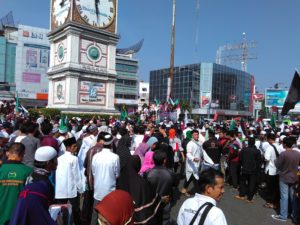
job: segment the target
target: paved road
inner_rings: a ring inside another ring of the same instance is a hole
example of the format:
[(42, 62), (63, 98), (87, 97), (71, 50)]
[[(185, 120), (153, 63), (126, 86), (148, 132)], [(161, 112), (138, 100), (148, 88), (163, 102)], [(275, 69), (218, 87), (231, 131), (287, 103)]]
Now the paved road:
[[(245, 201), (237, 200), (233, 197), (239, 193), (235, 190), (226, 185), (225, 189), (225, 193), (221, 201), (218, 205), (223, 211), (227, 220), (228, 225), (279, 225), (281, 224), (290, 225), (294, 224), (289, 220), (285, 222), (276, 221), (271, 218), (271, 215), (276, 213), (274, 210), (265, 208), (263, 207), (264, 201), (259, 195), (256, 195), (253, 203), (248, 203)], [(178, 213), (179, 209), (186, 197), (181, 195), (175, 206), (172, 209), (171, 215), (172, 219), (176, 220)]]

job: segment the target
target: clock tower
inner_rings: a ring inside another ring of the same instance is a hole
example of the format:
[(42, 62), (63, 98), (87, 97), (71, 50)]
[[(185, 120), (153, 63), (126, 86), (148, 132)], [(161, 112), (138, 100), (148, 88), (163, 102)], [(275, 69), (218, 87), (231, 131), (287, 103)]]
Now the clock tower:
[(50, 54), (50, 66), (48, 72), (49, 83), (48, 108), (57, 108), (65, 112), (75, 112), (102, 113), (115, 114), (119, 112), (115, 110), (114, 103), (114, 99), (116, 76), (115, 63), (116, 59), (116, 46), (120, 37), (116, 34), (117, 16), (117, 0), (51, 0), (51, 30), (48, 35), (51, 47)]

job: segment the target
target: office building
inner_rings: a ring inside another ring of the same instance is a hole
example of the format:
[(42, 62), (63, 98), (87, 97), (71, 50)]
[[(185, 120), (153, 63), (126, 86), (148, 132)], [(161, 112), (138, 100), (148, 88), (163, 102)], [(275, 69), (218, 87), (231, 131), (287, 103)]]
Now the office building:
[[(197, 114), (210, 117), (217, 112), (219, 115), (230, 116), (251, 116), (253, 108), (252, 96), (254, 85), (254, 77), (248, 73), (226, 66), (213, 63), (199, 63), (197, 64), (185, 65), (174, 68), (174, 77), (172, 93), (172, 99), (184, 100), (192, 106), (193, 110), (193, 114)], [(162, 102), (166, 101), (167, 97), (167, 79), (169, 75), (169, 68), (156, 70), (150, 72), (150, 94), (149, 101), (153, 102), (155, 98)]]
[(137, 52), (141, 49), (143, 43), (143, 39), (131, 47), (121, 49), (117, 49), (116, 60), (116, 65), (117, 79), (115, 87), (115, 105), (116, 109), (120, 109), (124, 103), (126, 105), (127, 109), (132, 112), (136, 110), (138, 106), (139, 80), (138, 72), (139, 66), (138, 67), (139, 62), (137, 58), (134, 57)]

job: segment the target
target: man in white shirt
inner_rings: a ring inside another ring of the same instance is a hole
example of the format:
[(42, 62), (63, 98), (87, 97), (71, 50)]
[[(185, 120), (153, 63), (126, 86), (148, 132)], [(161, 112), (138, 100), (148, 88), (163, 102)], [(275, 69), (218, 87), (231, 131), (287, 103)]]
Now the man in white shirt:
[(268, 145), (266, 146), (264, 156), (266, 162), (265, 169), (267, 186), (267, 190), (266, 203), (264, 206), (268, 208), (273, 208), (271, 209), (277, 208), (277, 207), (279, 203), (279, 177), (277, 169), (275, 165), (275, 161), (278, 157), (280, 153), (279, 151), (279, 147), (275, 142), (276, 138), (275, 134), (271, 133), (267, 135), (267, 137)]
[(197, 180), (199, 180), (199, 174), (201, 162), (203, 157), (202, 146), (199, 141), (199, 131), (195, 129), (192, 132), (192, 139), (187, 145), (186, 150), (187, 148), (186, 161), (186, 179), (182, 188), (181, 193), (186, 195), (189, 196), (187, 189), (192, 180), (195, 188), (196, 193), (198, 190)]
[(211, 168), (202, 172), (200, 176), (198, 184), (199, 186), (199, 192), (192, 198), (187, 199), (180, 208), (177, 220), (178, 225), (200, 224), (205, 225), (227, 225), (226, 219), (221, 209), (216, 206), (217, 201), (220, 201), (224, 192), (224, 175), (220, 172)]
[[(112, 147), (113, 137), (110, 133), (104, 136), (104, 142), (102, 151), (95, 154), (92, 160), (92, 174), (94, 178), (94, 206), (96, 206), (98, 202), (102, 200), (105, 196), (116, 189), (116, 180), (119, 176), (120, 172), (120, 164), (119, 155), (112, 153)], [(97, 225), (97, 214), (94, 210), (92, 217), (91, 225)]]
[(69, 201), (72, 206), (72, 210), (73, 220), (75, 225), (81, 225), (80, 218), (80, 201), (79, 194), (84, 192), (84, 188), (82, 185), (81, 176), (79, 168), (78, 158), (72, 154), (77, 152), (76, 138), (72, 137), (63, 141), (66, 148), (66, 152), (58, 158), (58, 164), (56, 172), (55, 197), (58, 203), (65, 204)]
[(95, 123), (94, 125), (93, 122), (87, 129), (88, 135), (83, 138), (82, 143), (82, 144), (78, 153), (79, 166), (79, 170), (80, 168), (82, 178), (83, 186), (86, 185), (84, 171), (85, 173), (84, 162), (86, 157), (86, 153), (87, 153), (89, 149), (96, 145), (97, 141), (98, 128)]

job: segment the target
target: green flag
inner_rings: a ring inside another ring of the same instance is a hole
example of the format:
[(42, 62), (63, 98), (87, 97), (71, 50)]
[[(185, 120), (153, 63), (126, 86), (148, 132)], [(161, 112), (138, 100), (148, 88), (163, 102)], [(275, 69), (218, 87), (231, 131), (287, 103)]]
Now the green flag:
[(158, 107), (159, 103), (157, 99), (156, 98), (154, 99), (156, 107)]
[(174, 103), (176, 105), (180, 104), (179, 103), (178, 99), (176, 99)]
[(16, 113), (19, 113), (19, 105), (20, 107), (18, 94), (17, 90), (15, 96), (16, 102), (15, 109)]
[(59, 133), (62, 133), (63, 134), (68, 132), (68, 127), (67, 129), (66, 121), (64, 116), (63, 114), (60, 120)]
[(271, 116), (270, 124), (273, 129), (277, 128), (276, 127), (275, 117), (273, 113)]
[(236, 124), (235, 120), (232, 119), (230, 123), (230, 126), (229, 131), (235, 130), (236, 128)]
[(207, 141), (209, 138), (208, 128), (205, 133), (205, 140)]
[(126, 120), (128, 115), (127, 110), (125, 105), (123, 104), (122, 108), (121, 109), (120, 119), (121, 121), (125, 121)]

